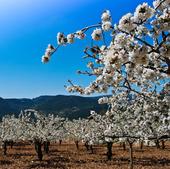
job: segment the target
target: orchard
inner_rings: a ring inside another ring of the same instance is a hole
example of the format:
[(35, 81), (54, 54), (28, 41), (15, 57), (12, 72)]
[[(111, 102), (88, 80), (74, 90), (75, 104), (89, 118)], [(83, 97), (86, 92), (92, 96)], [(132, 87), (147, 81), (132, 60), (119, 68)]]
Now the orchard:
[(80, 84), (75, 84), (72, 80), (68, 80), (68, 86), (64, 86), (69, 93), (77, 93), (84, 96), (95, 94), (105, 95), (98, 100), (98, 104), (107, 104), (108, 108), (104, 115), (91, 109), (91, 115), (86, 119), (69, 120), (51, 114), (45, 115), (41, 112), (29, 109), (22, 111), (18, 117), (12, 116), (7, 116), (3, 117), (0, 130), (3, 154), (8, 154), (8, 145), (19, 141), (28, 142), (34, 146), (39, 161), (43, 161), (43, 154), (42, 145), (46, 154), (50, 153), (50, 145), (56, 141), (65, 142), (72, 141), (75, 145), (76, 151), (80, 151), (80, 146), (84, 145), (87, 152), (95, 154), (95, 145), (106, 146), (106, 157), (107, 161), (112, 161), (114, 157), (114, 145), (119, 145), (125, 152), (128, 148), (129, 156), (129, 169), (135, 168), (134, 146), (139, 145), (141, 150), (146, 146), (154, 147), (166, 151), (166, 145), (169, 145), (170, 133), (170, 0), (154, 0), (152, 7), (145, 3), (138, 5), (133, 13), (128, 13), (121, 17), (118, 23), (113, 23), (111, 12), (108, 10), (103, 11), (99, 23), (87, 26), (77, 31), (68, 33), (62, 32), (56, 34), (57, 45), (48, 44), (42, 59), (42, 63), (48, 63), (56, 55), (58, 50), (63, 50), (62, 47), (75, 43), (86, 38), (90, 38), (93, 43), (84, 49), (83, 57), (87, 66), (87, 70), (77, 70), (78, 74), (81, 74), (94, 77), (88, 86), (83, 86)]

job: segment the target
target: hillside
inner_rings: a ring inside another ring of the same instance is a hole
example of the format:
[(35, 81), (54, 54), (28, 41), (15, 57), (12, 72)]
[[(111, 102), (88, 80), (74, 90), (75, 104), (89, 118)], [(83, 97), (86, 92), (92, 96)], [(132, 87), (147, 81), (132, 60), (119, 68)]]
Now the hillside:
[(6, 114), (14, 114), (18, 115), (20, 112), (22, 110), (30, 108), (38, 110), (44, 112), (45, 114), (52, 113), (63, 117), (67, 117), (70, 119), (82, 117), (87, 117), (89, 114), (90, 110), (94, 110), (101, 113), (105, 111), (107, 107), (106, 105), (99, 105), (97, 101), (99, 97), (90, 97), (72, 96), (74, 95), (68, 96), (62, 95), (58, 95), (56, 96), (42, 96), (32, 99), (6, 99), (0, 98), (0, 117), (4, 116)]

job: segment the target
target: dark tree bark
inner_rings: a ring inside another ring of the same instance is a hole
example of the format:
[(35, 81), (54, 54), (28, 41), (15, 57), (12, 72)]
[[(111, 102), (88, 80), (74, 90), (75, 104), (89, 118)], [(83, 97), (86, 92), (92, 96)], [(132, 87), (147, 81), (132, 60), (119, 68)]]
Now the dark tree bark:
[(143, 139), (140, 143), (140, 148), (142, 151), (143, 147)]
[(37, 142), (34, 142), (34, 147), (37, 154), (38, 150)]
[(14, 142), (15, 141), (11, 141), (10, 144), (11, 150), (13, 148)]
[(35, 149), (39, 160), (42, 161), (43, 156), (41, 148), (41, 144), (42, 145), (40, 141), (36, 140), (34, 143), (35, 145)]
[(78, 151), (79, 149), (79, 141), (75, 141), (75, 144)]
[(112, 148), (113, 142), (107, 142), (107, 160), (111, 160), (112, 158)]
[(87, 151), (89, 150), (89, 148), (88, 141), (86, 141), (84, 145), (85, 146)]
[(44, 141), (44, 145), (43, 143), (44, 149), (44, 151), (47, 155), (49, 152), (49, 148), (50, 142), (48, 141)]
[(159, 140), (156, 140), (155, 143), (157, 148), (159, 149), (160, 147)]
[(92, 154), (94, 153), (93, 149), (93, 145), (90, 145), (90, 149)]
[(3, 141), (2, 144), (3, 151), (3, 155), (7, 155), (7, 141)]
[(60, 146), (62, 144), (62, 140), (60, 138), (59, 143)]
[(126, 149), (126, 143), (124, 142), (122, 143), (123, 147), (124, 152)]
[(162, 140), (161, 139), (162, 149), (165, 149), (165, 142), (166, 141)]
[(129, 142), (129, 147), (130, 159), (129, 168), (132, 169), (133, 169), (133, 142)]

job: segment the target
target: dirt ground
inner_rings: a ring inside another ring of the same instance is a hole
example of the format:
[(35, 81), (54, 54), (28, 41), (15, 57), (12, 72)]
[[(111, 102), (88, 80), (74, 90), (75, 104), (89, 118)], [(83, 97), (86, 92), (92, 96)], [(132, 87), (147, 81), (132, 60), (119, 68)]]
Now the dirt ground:
[[(119, 145), (113, 145), (113, 157), (112, 161), (106, 161), (106, 146), (94, 146), (94, 154), (87, 152), (84, 146), (80, 144), (80, 148), (77, 152), (75, 145), (70, 143), (62, 143), (62, 146), (57, 143), (50, 145), (50, 151), (48, 155), (44, 154), (42, 162), (38, 161), (35, 153), (33, 145), (25, 144), (15, 144), (13, 148), (9, 148), (6, 156), (2, 155), (2, 150), (0, 150), (0, 169), (59, 169), (128, 169), (129, 157), (128, 148), (125, 152)], [(134, 148), (134, 169), (170, 169), (170, 143), (166, 143), (166, 147), (164, 150), (153, 147), (144, 147), (142, 151), (137, 147)]]

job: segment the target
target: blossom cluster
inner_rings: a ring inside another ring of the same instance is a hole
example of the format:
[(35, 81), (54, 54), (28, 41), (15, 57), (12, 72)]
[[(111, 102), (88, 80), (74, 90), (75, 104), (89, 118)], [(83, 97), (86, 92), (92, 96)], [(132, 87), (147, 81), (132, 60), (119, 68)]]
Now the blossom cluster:
[(43, 63), (47, 63), (50, 59), (51, 56), (55, 51), (56, 50), (54, 46), (50, 44), (49, 44), (47, 48), (46, 47), (45, 55), (42, 56), (42, 61)]

